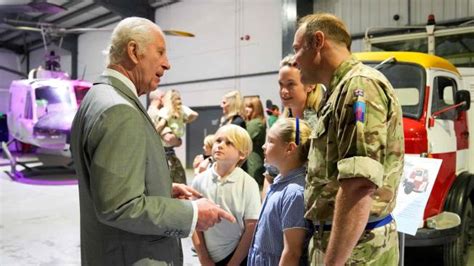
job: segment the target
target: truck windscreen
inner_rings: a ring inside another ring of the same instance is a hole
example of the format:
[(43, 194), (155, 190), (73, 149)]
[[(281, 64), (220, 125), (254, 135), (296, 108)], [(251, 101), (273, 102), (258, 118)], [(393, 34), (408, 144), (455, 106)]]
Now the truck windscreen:
[[(412, 118), (419, 119), (422, 113), (424, 95), (425, 81), (425, 71), (420, 65), (397, 62), (391, 62), (379, 66), (378, 70), (384, 74), (391, 83), (402, 107), (403, 116)], [(376, 66), (381, 62), (364, 62), (365, 64), (374, 67)]]

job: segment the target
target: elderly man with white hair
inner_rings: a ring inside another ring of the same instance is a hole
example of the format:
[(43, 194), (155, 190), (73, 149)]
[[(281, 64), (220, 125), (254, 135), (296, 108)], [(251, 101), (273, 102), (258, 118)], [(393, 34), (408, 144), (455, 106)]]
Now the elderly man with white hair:
[(161, 141), (147, 112), (140, 102), (138, 96), (151, 92), (156, 89), (164, 72), (170, 68), (166, 52), (166, 47), (163, 33), (157, 25), (144, 18), (131, 17), (123, 20), (117, 25), (112, 34), (107, 68), (85, 97), (77, 113), (73, 123), (71, 141), (72, 153), (79, 181), (80, 212), (81, 222), (81, 256), (83, 265), (182, 265), (183, 261), (179, 238), (187, 237), (196, 230), (205, 230), (224, 219), (235, 222), (235, 218), (207, 199), (187, 200), (194, 196), (199, 197), (199, 193), (183, 184), (172, 184)]

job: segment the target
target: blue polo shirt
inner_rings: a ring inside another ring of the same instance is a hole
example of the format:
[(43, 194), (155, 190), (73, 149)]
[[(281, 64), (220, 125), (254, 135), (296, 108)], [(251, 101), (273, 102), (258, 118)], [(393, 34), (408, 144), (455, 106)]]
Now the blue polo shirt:
[(305, 208), (304, 201), (304, 191), (306, 168), (302, 167), (292, 170), (285, 178), (280, 175), (276, 177), (267, 194), (263, 205), (248, 256), (247, 265), (278, 265), (280, 260), (284, 245), (284, 238), (283, 234), (284, 230), (295, 228), (302, 228), (308, 230), (309, 226), (304, 217)]

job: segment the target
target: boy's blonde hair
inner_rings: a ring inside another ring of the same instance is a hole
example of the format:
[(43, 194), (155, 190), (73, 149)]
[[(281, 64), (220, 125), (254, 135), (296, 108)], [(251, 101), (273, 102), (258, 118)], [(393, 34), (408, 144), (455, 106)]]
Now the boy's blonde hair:
[(218, 134), (223, 134), (245, 158), (243, 160), (239, 161), (238, 165), (241, 166), (245, 161), (250, 154), (253, 148), (251, 139), (247, 131), (241, 127), (233, 124), (228, 124), (219, 128), (215, 134), (215, 136)]
[[(287, 142), (296, 142), (296, 118), (279, 118), (273, 125), (271, 130), (276, 130), (278, 136), (282, 141)], [(299, 125), (299, 142), (297, 146), (297, 152), (300, 162), (306, 162), (308, 156), (310, 145), (309, 137), (311, 133), (311, 129), (308, 123), (302, 119), (298, 119)]]

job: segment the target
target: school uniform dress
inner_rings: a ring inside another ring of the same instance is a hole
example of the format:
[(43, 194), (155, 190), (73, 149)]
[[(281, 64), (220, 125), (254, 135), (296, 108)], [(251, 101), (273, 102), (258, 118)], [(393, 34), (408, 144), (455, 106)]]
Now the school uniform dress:
[[(249, 252), (247, 265), (278, 265), (280, 260), (284, 245), (284, 239), (283, 235), (285, 230), (295, 228), (301, 228), (308, 230), (309, 226), (304, 216), (305, 207), (304, 202), (304, 189), (306, 168), (302, 167), (292, 170), (287, 176), (283, 177), (279, 175), (276, 177), (267, 194), (260, 214), (258, 222)], [(303, 262), (307, 259), (302, 257), (301, 261)]]

